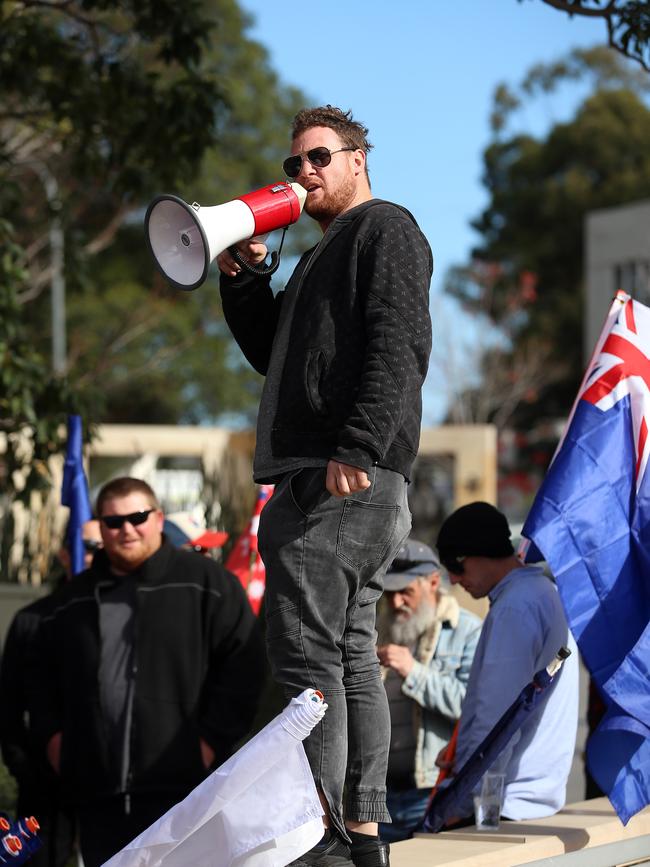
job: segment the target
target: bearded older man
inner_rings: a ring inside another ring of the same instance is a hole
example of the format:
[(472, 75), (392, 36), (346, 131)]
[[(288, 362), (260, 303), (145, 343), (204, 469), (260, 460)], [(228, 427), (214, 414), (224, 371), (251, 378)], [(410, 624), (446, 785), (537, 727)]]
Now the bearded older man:
[(380, 825), (381, 838), (390, 842), (409, 838), (423, 816), (430, 793), (438, 774), (435, 760), (440, 750), (448, 741), (459, 716), (481, 627), (480, 619), (460, 607), (457, 601), (442, 585), (441, 566), (431, 547), (410, 538), (394, 558), (385, 580), (385, 596), (388, 603), (380, 615), (377, 626), (379, 638), (377, 653), (382, 665), (389, 702), (392, 728), (387, 780), (387, 804), (393, 823)]

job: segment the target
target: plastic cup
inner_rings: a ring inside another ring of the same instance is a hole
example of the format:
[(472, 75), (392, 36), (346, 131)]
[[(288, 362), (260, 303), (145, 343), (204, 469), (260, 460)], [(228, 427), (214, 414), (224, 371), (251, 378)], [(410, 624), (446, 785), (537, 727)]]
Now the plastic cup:
[(505, 777), (503, 773), (487, 772), (483, 777), (479, 793), (474, 796), (474, 801), (476, 828), (480, 831), (493, 831), (499, 828), (504, 789)]

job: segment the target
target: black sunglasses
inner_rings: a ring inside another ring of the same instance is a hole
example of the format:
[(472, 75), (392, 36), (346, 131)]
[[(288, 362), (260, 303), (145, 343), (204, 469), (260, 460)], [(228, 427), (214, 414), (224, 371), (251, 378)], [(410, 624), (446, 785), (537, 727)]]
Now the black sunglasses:
[(465, 556), (458, 556), (456, 557), (440, 557), (441, 563), (448, 572), (457, 575), (462, 575), (464, 572), (464, 568), (463, 561), (465, 560)]
[(151, 513), (156, 510), (152, 508), (145, 511), (141, 511), (123, 515), (109, 515), (103, 516), (99, 519), (110, 529), (119, 529), (127, 522), (133, 526), (137, 526), (143, 524)]
[(83, 539), (83, 545), (85, 552), (92, 553), (99, 549), (103, 547), (103, 543), (101, 541), (93, 539)]
[(344, 147), (337, 150), (331, 151), (326, 147), (316, 147), (308, 151), (304, 154), (300, 154), (288, 157), (283, 163), (283, 169), (287, 177), (294, 178), (300, 174), (304, 156), (315, 168), (323, 168), (329, 165), (333, 154), (344, 151), (353, 151), (357, 149), (353, 147)]

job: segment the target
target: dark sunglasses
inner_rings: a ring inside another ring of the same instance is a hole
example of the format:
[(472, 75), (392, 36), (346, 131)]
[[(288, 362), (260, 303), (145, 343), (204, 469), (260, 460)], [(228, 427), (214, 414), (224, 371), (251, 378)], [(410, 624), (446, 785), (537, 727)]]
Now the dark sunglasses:
[(83, 539), (83, 544), (84, 550), (88, 553), (92, 553), (103, 547), (103, 542), (93, 539)]
[(136, 512), (125, 515), (110, 515), (102, 516), (100, 519), (108, 528), (113, 530), (121, 528), (127, 522), (134, 526), (142, 525), (148, 518), (148, 517), (155, 509), (152, 508), (145, 511)]
[(339, 152), (357, 150), (353, 147), (344, 147), (337, 150), (331, 151), (326, 147), (316, 147), (303, 154), (288, 157), (283, 163), (283, 169), (287, 177), (294, 178), (298, 176), (301, 170), (303, 158), (306, 158), (315, 168), (324, 168), (330, 164), (332, 155)]
[(456, 556), (458, 557), (441, 558), (441, 563), (448, 572), (457, 575), (462, 575), (464, 572), (464, 568), (463, 561), (465, 560), (465, 556)]

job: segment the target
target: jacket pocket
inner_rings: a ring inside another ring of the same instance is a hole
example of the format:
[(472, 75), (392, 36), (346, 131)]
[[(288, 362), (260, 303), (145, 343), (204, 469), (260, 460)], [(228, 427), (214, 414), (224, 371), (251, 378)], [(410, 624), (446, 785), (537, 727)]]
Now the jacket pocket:
[(327, 372), (328, 366), (328, 360), (325, 351), (321, 348), (311, 349), (307, 359), (305, 374), (306, 382), (305, 382), (307, 397), (311, 408), (314, 414), (319, 417), (325, 417), (329, 415), (328, 406), (322, 394), (321, 383)]

